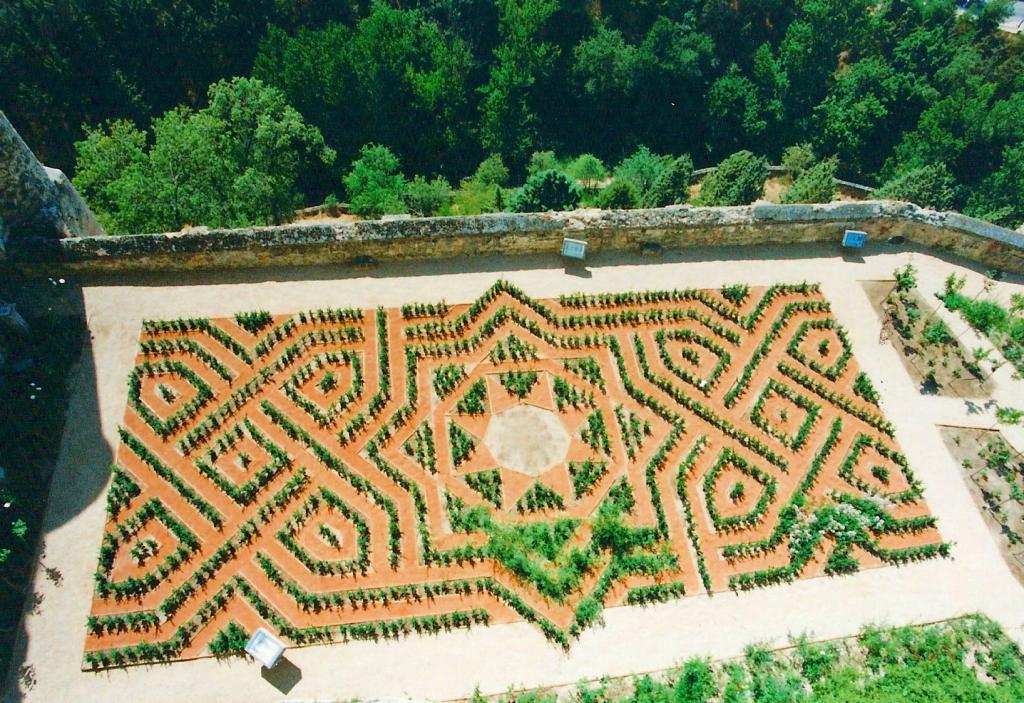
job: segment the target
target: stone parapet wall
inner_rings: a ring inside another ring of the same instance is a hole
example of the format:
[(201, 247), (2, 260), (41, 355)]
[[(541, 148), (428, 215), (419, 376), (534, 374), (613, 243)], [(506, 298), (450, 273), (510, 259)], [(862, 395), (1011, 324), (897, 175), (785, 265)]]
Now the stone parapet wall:
[(926, 210), (910, 204), (885, 201), (865, 201), (807, 205), (758, 204), (740, 207), (700, 208), (685, 206), (622, 211), (579, 210), (573, 212), (365, 221), (337, 225), (315, 224), (176, 233), (9, 241), (7, 255), (11, 264), (28, 270), (117, 271), (158, 271), (384, 261), (490, 254), (514, 255), (558, 252), (564, 236), (588, 240), (590, 252), (818, 242), (839, 242), (845, 229), (865, 229), (874, 240), (900, 237), (926, 247), (975, 260), (985, 266), (1024, 274), (1024, 235), (955, 213)]

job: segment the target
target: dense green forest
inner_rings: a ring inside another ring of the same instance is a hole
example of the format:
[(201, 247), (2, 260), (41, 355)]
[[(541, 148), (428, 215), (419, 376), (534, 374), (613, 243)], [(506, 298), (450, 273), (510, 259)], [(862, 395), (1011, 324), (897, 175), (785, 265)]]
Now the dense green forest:
[[(996, 30), (1009, 2), (994, 0), (958, 16), (954, 0), (411, 0), (327, 2), (323, 0), (10, 0), (0, 8), (0, 92), (5, 112), (44, 161), (67, 170), (111, 231), (174, 229), (186, 224), (232, 225), (282, 221), (294, 207), (333, 197), (361, 204), (364, 214), (399, 211), (421, 214), (575, 206), (579, 202), (625, 207), (683, 201), (682, 179), (691, 168), (717, 164), (732, 154), (735, 179), (756, 182), (764, 160), (778, 164), (787, 148), (809, 173), (791, 200), (822, 199), (820, 184), (834, 175), (884, 187), (883, 194), (953, 208), (1016, 228), (1024, 219), (1024, 39)], [(749, 190), (743, 183), (720, 182), (708, 203), (727, 203)]]

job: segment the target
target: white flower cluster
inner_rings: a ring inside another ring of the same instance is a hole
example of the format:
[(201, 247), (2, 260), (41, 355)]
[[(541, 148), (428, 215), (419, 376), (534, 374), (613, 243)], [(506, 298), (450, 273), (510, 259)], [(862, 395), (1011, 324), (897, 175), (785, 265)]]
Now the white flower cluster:
[(884, 521), (880, 516), (866, 514), (853, 505), (839, 502), (824, 520), (816, 514), (799, 513), (799, 519), (790, 533), (789, 548), (792, 553), (797, 553), (824, 534), (830, 534), (839, 542), (852, 542), (868, 531), (878, 532), (884, 528)]

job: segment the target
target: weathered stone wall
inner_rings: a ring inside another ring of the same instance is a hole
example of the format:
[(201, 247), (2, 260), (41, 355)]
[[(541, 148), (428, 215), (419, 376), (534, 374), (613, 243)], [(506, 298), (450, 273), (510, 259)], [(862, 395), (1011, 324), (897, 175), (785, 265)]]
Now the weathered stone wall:
[(103, 235), (103, 231), (93, 214), (62, 171), (43, 167), (2, 112), (0, 112), (0, 216), (5, 219), (10, 231), (8, 238), (53, 238)]
[(757, 204), (743, 207), (703, 208), (676, 206), (658, 209), (619, 211), (583, 210), (563, 213), (491, 215), (361, 222), (335, 225), (318, 224), (161, 234), (8, 242), (9, 261), (26, 269), (94, 271), (177, 270), (359, 262), (495, 254), (557, 253), (564, 236), (586, 239), (592, 252), (663, 247), (669, 249), (704, 246), (838, 242), (847, 228), (866, 230), (874, 240), (901, 237), (924, 246), (972, 259), (990, 267), (1024, 274), (1024, 236), (957, 213), (938, 213), (904, 203), (878, 201), (812, 205)]

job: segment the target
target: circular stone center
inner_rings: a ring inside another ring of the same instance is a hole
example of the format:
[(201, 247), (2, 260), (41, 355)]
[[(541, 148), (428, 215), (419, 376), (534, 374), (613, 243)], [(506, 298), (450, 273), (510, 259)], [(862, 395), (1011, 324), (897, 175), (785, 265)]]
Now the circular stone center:
[(565, 460), (571, 438), (554, 412), (527, 405), (517, 405), (492, 417), (488, 426), (484, 442), (494, 458), (504, 467), (531, 476), (538, 476), (552, 466)]

